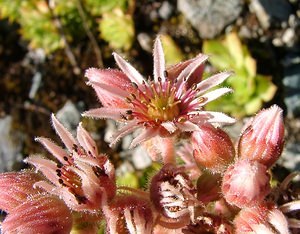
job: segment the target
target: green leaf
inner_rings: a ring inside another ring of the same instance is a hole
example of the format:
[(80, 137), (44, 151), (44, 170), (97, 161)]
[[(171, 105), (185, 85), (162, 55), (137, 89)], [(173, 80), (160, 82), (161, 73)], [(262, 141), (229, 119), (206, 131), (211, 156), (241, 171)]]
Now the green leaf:
[(14, 1), (8, 0), (0, 0), (0, 17), (3, 18), (7, 18), (11, 21), (17, 21), (20, 17), (20, 10), (24, 4), (26, 2), (23, 0), (12, 0)]
[(131, 48), (133, 42), (134, 36), (134, 23), (132, 18), (130, 15), (126, 15), (119, 9), (115, 9), (114, 11), (105, 13), (104, 12), (103, 17), (99, 24), (100, 35), (104, 40), (108, 42), (112, 49), (122, 49), (127, 50)]
[(180, 61), (184, 60), (184, 57), (180, 49), (175, 42), (169, 35), (163, 34), (160, 37), (163, 47), (165, 56), (166, 64), (169, 65), (175, 64), (180, 62)]
[(126, 173), (126, 174), (122, 176), (117, 178), (117, 185), (120, 186), (126, 186), (134, 188), (138, 188), (139, 186), (139, 181), (137, 176), (136, 173), (132, 172), (130, 172)]
[(127, 0), (86, 0), (84, 1), (86, 7), (92, 15), (97, 16), (101, 16), (103, 13), (110, 12), (117, 8), (121, 9), (123, 12), (127, 10), (127, 7), (129, 3)]
[(275, 94), (277, 89), (277, 88), (271, 81), (270, 77), (263, 76), (259, 75), (256, 76), (257, 86), (257, 92), (259, 96), (260, 96), (263, 101), (267, 102), (271, 100)]
[(223, 97), (208, 104), (207, 109), (214, 110), (225, 112), (239, 118), (245, 115), (251, 115), (260, 109), (264, 101), (270, 101), (273, 97), (277, 87), (272, 83), (270, 78), (262, 75), (257, 75), (256, 61), (252, 57), (247, 47), (241, 42), (236, 33), (228, 33), (223, 40), (213, 40), (205, 41), (203, 45), (203, 52), (207, 54), (211, 55), (210, 60), (211, 64), (219, 70), (233, 70), (236, 74), (226, 80), (222, 85), (231, 87), (235, 91), (229, 96)]

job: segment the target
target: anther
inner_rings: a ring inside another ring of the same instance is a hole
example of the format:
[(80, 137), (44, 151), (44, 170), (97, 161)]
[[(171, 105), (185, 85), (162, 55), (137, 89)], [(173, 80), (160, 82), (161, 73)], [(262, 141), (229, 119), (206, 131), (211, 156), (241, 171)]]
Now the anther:
[(181, 123), (185, 122), (186, 120), (186, 118), (181, 116), (181, 117), (178, 118), (178, 122)]
[(135, 87), (133, 88), (138, 89), (138, 85), (134, 82), (131, 82), (132, 87)]
[(132, 100), (128, 97), (126, 97), (125, 100), (127, 103), (132, 103)]
[(199, 103), (205, 102), (207, 99), (206, 97), (199, 97), (198, 100)]
[(65, 156), (62, 158), (66, 161), (68, 161), (68, 158), (69, 157)]
[(65, 186), (65, 185), (62, 179), (61, 178), (57, 181), (62, 185)]
[(132, 100), (136, 99), (136, 97), (132, 92), (129, 96)]
[(133, 111), (132, 113), (132, 110), (127, 110), (126, 113), (128, 115), (132, 115)]
[(194, 83), (191, 88), (192, 90), (196, 90), (197, 89), (197, 85), (198, 84)]
[(168, 77), (168, 73), (166, 69), (164, 72), (164, 76), (167, 78)]
[(162, 80), (162, 78), (160, 77), (158, 77), (158, 81), (161, 82)]

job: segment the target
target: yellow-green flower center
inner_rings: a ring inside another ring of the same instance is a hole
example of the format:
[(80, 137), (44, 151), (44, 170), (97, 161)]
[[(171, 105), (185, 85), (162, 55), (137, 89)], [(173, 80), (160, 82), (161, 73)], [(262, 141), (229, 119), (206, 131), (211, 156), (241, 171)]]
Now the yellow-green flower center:
[(150, 101), (148, 105), (148, 116), (152, 119), (157, 122), (160, 121), (171, 121), (179, 115), (180, 111), (179, 104), (180, 102), (175, 100), (173, 95), (168, 96), (168, 97), (163, 94), (159, 95), (155, 95), (152, 99), (151, 97)]

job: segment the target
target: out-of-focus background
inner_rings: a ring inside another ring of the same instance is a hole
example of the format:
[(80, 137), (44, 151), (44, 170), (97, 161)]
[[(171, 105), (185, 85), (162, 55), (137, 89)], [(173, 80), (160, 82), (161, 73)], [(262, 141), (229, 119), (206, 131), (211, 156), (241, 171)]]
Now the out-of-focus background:
[(232, 70), (236, 73), (223, 85), (232, 87), (236, 92), (211, 103), (207, 108), (213, 110), (223, 111), (235, 117), (239, 120), (235, 127), (226, 129), (229, 133), (237, 137), (243, 123), (260, 109), (275, 103), (284, 109), (286, 126), (286, 145), (281, 164), (286, 169), (300, 169), (300, 47), (299, 43), (300, 31), (300, 0), (188, 0), (156, 1), (134, 0), (0, 0), (0, 164), (0, 172), (18, 170), (24, 167), (21, 159), (29, 154), (46, 153), (39, 144), (34, 141), (35, 136), (45, 136), (60, 142), (50, 125), (50, 114), (55, 113), (65, 126), (75, 132), (77, 124), (81, 121), (97, 141), (100, 151), (106, 152), (121, 171), (143, 170), (152, 164), (142, 148), (127, 150), (131, 136), (124, 138), (116, 148), (109, 149), (107, 142), (116, 125), (110, 121), (81, 118), (81, 112), (100, 105), (92, 88), (85, 84), (84, 71), (90, 67), (108, 68), (116, 66), (111, 55), (114, 50), (126, 58), (145, 76), (152, 75), (152, 47), (155, 37), (160, 33), (166, 55), (166, 60), (169, 65), (193, 57), (199, 53), (205, 53), (211, 55), (205, 71), (205, 77), (218, 71)]

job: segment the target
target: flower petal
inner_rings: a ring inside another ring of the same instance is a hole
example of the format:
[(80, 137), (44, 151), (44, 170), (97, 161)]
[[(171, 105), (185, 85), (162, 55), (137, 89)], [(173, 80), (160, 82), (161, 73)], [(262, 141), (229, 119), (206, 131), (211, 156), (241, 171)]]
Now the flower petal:
[(172, 122), (170, 121), (166, 122), (163, 122), (161, 125), (170, 133), (174, 133), (177, 129), (176, 125)]
[(197, 56), (194, 61), (187, 66), (180, 74), (177, 79), (177, 83), (176, 83), (178, 91), (176, 95), (177, 98), (180, 98), (184, 90), (183, 85), (184, 87), (185, 82), (187, 82), (190, 77), (193, 73), (201, 64), (208, 59), (208, 56), (203, 54), (201, 54)]
[(82, 123), (81, 122), (77, 128), (77, 139), (79, 143), (86, 151), (86, 152), (90, 152), (93, 156), (93, 157), (97, 157), (98, 156), (98, 152), (97, 147), (95, 142), (91, 137), (89, 133), (82, 127)]
[(232, 124), (236, 122), (236, 120), (223, 113), (219, 112), (207, 111), (201, 111), (197, 113), (197, 116), (192, 117), (190, 120), (194, 123), (198, 125), (199, 124), (201, 124), (205, 122), (212, 123), (228, 124)]
[(143, 83), (144, 79), (142, 75), (132, 66), (127, 62), (120, 56), (116, 53), (113, 53), (113, 55), (115, 59), (116, 62), (120, 68), (128, 77), (131, 81), (136, 83), (140, 85)]
[(160, 40), (159, 37), (157, 37), (154, 44), (153, 54), (154, 70), (153, 69), (154, 81), (157, 82), (158, 82), (158, 77), (159, 77), (163, 80), (161, 81), (165, 81), (165, 77), (164, 73), (165, 69), (165, 61), (163, 48)]
[(214, 90), (203, 95), (201, 97), (205, 99), (204, 101), (200, 103), (201, 106), (205, 105), (210, 102), (216, 99), (225, 94), (233, 91), (232, 89), (228, 88), (220, 88), (215, 90)]
[(190, 132), (199, 130), (199, 127), (197, 125), (190, 121), (186, 121), (182, 123), (176, 123), (176, 126), (181, 130), (185, 132)]
[(90, 82), (96, 89), (97, 87), (106, 91), (110, 94), (118, 98), (124, 99), (125, 98), (128, 96), (128, 92), (125, 90), (118, 88), (118, 87), (107, 84), (102, 83), (93, 81)]
[(135, 138), (133, 140), (129, 148), (133, 148), (137, 145), (157, 135), (158, 133), (159, 132), (155, 129), (150, 128), (148, 129), (144, 129), (142, 133), (141, 133)]
[(204, 80), (197, 85), (197, 89), (201, 91), (198, 92), (198, 95), (200, 95), (204, 93), (208, 90), (220, 84), (224, 81), (231, 75), (234, 74), (231, 72), (223, 72), (216, 74)]
[(66, 155), (66, 151), (57, 145), (49, 139), (42, 137), (38, 137), (34, 139), (41, 143), (49, 152), (50, 153), (58, 159), (61, 163), (65, 162), (64, 157)]
[(47, 159), (45, 159), (39, 156), (31, 156), (25, 159), (24, 160), (25, 163), (28, 163), (35, 166), (36, 170), (41, 172), (54, 184), (58, 186), (62, 186), (59, 183), (59, 178), (56, 173), (57, 165), (55, 162)]
[(123, 114), (124, 116), (125, 114), (128, 109), (117, 108), (107, 107), (103, 107), (101, 108), (97, 108), (89, 110), (83, 113), (82, 116), (86, 116), (98, 118), (104, 119), (111, 118), (109, 119), (119, 120)]
[(73, 145), (77, 143), (73, 136), (72, 135), (57, 119), (53, 113), (51, 116), (53, 126), (59, 136), (69, 151), (71, 151), (73, 146)]
[(120, 129), (113, 135), (113, 139), (110, 144), (110, 147), (114, 146), (120, 139), (126, 135), (127, 135), (135, 130), (141, 126), (135, 121), (133, 121), (124, 126)]

